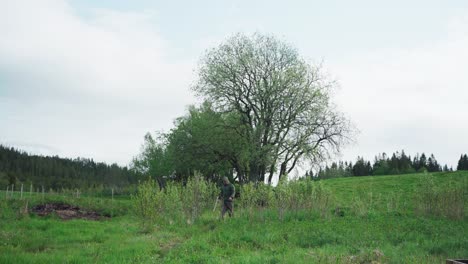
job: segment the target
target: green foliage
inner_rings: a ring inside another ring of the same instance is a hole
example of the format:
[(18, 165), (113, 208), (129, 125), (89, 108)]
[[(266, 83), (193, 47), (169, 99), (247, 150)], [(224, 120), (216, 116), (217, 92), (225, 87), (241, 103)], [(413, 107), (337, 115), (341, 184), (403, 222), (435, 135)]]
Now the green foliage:
[[(227, 113), (229, 121), (221, 127), (236, 138), (232, 141), (226, 141), (227, 151), (213, 152), (219, 160), (227, 159), (231, 164), (231, 168), (236, 171), (240, 182), (262, 182), (267, 178), (270, 183), (276, 170), (281, 177), (291, 171), (300, 160), (319, 160), (344, 143), (350, 131), (349, 124), (342, 114), (332, 107), (330, 88), (335, 87), (335, 82), (323, 74), (320, 65), (312, 65), (300, 56), (295, 48), (274, 36), (258, 34), (251, 35), (237, 34), (229, 38), (217, 47), (208, 51), (202, 59), (198, 71), (198, 79), (193, 88), (197, 94), (207, 101), (215, 115), (223, 115)], [(202, 150), (209, 149), (213, 145), (202, 145)], [(202, 134), (210, 133), (210, 129), (217, 129), (216, 125)], [(235, 143), (233, 148), (229, 143)]]
[[(235, 201), (238, 212), (235, 217), (225, 221), (219, 221), (217, 213), (213, 215), (211, 205), (191, 225), (181, 224), (187, 220), (181, 206), (177, 215), (181, 220), (172, 226), (164, 216), (156, 217), (157, 228), (151, 228), (142, 233), (139, 223), (134, 215), (135, 200), (122, 197), (112, 200), (108, 197), (95, 197), (67, 198), (60, 194), (46, 194), (45, 201), (62, 201), (104, 211), (114, 202), (116, 210), (121, 212), (118, 216), (102, 221), (91, 221), (77, 220), (63, 221), (55, 217), (40, 217), (33, 214), (22, 218), (19, 213), (27, 200), (17, 197), (5, 199), (5, 192), (0, 192), (0, 263), (295, 263), (442, 263), (448, 258), (467, 255), (468, 223), (465, 216), (461, 219), (431, 214), (419, 215), (414, 209), (420, 201), (416, 199), (426, 188), (445, 189), (467, 188), (468, 174), (464, 172), (451, 172), (420, 175), (353, 177), (316, 181), (283, 182), (283, 188), (289, 187), (288, 196), (291, 201), (304, 199), (310, 203), (297, 211), (293, 205), (285, 211), (282, 221), (278, 217), (278, 210), (272, 203), (275, 198), (276, 188), (266, 185), (247, 185), (240, 188), (241, 197)], [(157, 204), (175, 208), (169, 201), (180, 200), (183, 186), (177, 183), (168, 183), (166, 191), (159, 191), (157, 183), (142, 182), (145, 191), (154, 191), (157, 197), (179, 197), (179, 199), (159, 200), (155, 198)], [(327, 217), (317, 217), (319, 213), (311, 213), (312, 202), (328, 195), (334, 199), (327, 207)], [(353, 208), (356, 196), (364, 205), (363, 214), (359, 215)], [(42, 202), (41, 196), (32, 196), (28, 199), (30, 207)], [(254, 207), (252, 218), (247, 212), (242, 212), (244, 205)], [(206, 192), (216, 194), (217, 190), (213, 185), (209, 185)], [(328, 214), (339, 206), (342, 214)], [(257, 197), (251, 200), (243, 200), (249, 193)], [(446, 199), (444, 203), (450, 203), (454, 200)], [(427, 176), (431, 177), (433, 181), (427, 181)]]
[(468, 183), (466, 180), (461, 184), (448, 182), (441, 185), (436, 184), (433, 175), (426, 173), (421, 176), (415, 199), (416, 200), (415, 209), (416, 214), (423, 216), (429, 216), (444, 217), (452, 219), (463, 219), (465, 215), (466, 197), (468, 194)]
[(183, 206), (181, 188), (179, 184), (171, 183), (173, 182), (168, 183), (164, 189), (160, 189), (158, 185), (153, 179), (149, 178), (148, 180), (140, 184), (136, 194), (131, 196), (134, 206), (136, 215), (142, 224), (143, 229), (147, 231), (154, 227), (158, 223), (162, 225), (168, 224), (170, 225), (182, 221), (182, 210)]
[(466, 154), (462, 155), (461, 154), (459, 161), (458, 160), (457, 170), (468, 170), (468, 155)]
[(292, 207), (293, 199), (293, 193), (291, 188), (289, 188), (287, 181), (286, 182), (287, 177), (283, 177), (280, 181), (275, 189), (275, 193), (274, 198), (272, 202), (273, 206), (278, 210), (278, 216), (280, 220), (283, 220), (285, 214), (288, 209), (288, 208)]
[[(318, 183), (314, 185), (311, 191), (313, 204), (312, 204), (311, 208), (317, 212), (323, 217), (325, 217), (331, 205), (334, 203), (333, 196), (330, 190), (325, 186), (324, 186), (322, 182), (318, 182)], [(309, 185), (313, 183), (312, 181), (309, 181)]]
[(365, 176), (372, 175), (372, 169), (371, 165), (369, 161), (366, 162), (362, 157), (358, 157), (358, 159), (354, 165), (352, 170), (354, 176)]
[(194, 171), (198, 171), (207, 179), (214, 181), (220, 180), (223, 176), (232, 177), (233, 170), (245, 171), (248, 158), (248, 145), (246, 141), (242, 139), (234, 128), (239, 127), (238, 117), (232, 113), (218, 113), (214, 111), (209, 103), (205, 103), (198, 107), (190, 107), (187, 115), (177, 119), (176, 126), (167, 135), (168, 141), (167, 146), (167, 150), (170, 156), (173, 167), (180, 179), (186, 179), (193, 175)]
[[(160, 191), (158, 187), (152, 179), (140, 184), (136, 195), (131, 197), (134, 202), (137, 215), (142, 221), (144, 227), (153, 226), (159, 219), (170, 224), (177, 222), (185, 222), (191, 224), (195, 222), (202, 214), (206, 210), (210, 209), (211, 204), (216, 198), (217, 190), (214, 184), (203, 179), (201, 175), (196, 172), (195, 176), (189, 179), (184, 186), (180, 184), (173, 182), (168, 183), (165, 189)], [(239, 201), (239, 206), (242, 214), (247, 215), (252, 219), (256, 217), (259, 211), (268, 210), (276, 210), (280, 220), (284, 220), (286, 212), (292, 212), (295, 214), (304, 211), (324, 217), (326, 217), (331, 207), (333, 199), (330, 191), (320, 182), (315, 182), (311, 180), (286, 182), (288, 181), (283, 180), (274, 188), (264, 184), (259, 184), (255, 185), (251, 183), (243, 185), (241, 189), (241, 195)]]
[(153, 179), (149, 178), (148, 180), (144, 182), (139, 184), (136, 194), (131, 196), (132, 200), (134, 203), (134, 209), (136, 214), (140, 219), (144, 229), (147, 230), (152, 227), (155, 223), (157, 219), (163, 208), (160, 207), (161, 193), (156, 183)]
[[(333, 162), (330, 167), (326, 164), (325, 168), (320, 168), (315, 177), (322, 179), (326, 179), (343, 177), (354, 176), (388, 175), (407, 174), (428, 172), (453, 171), (447, 165), (441, 166), (432, 153), (428, 159), (424, 153), (420, 155), (417, 153), (413, 160), (403, 150), (400, 152), (398, 151), (392, 154), (389, 158), (386, 153), (379, 154), (376, 156), (372, 166), (370, 161), (366, 161), (363, 157), (358, 157), (356, 162), (354, 165), (350, 162)], [(306, 172), (306, 177), (313, 177), (313, 169), (309, 172)], [(459, 167), (463, 162), (464, 156), (462, 155), (459, 162)]]
[(148, 175), (157, 179), (160, 186), (163, 188), (164, 182), (163, 176), (169, 176), (173, 170), (170, 155), (166, 149), (165, 136), (159, 133), (155, 139), (151, 134), (147, 133), (144, 139), (144, 143), (142, 147), (142, 151), (139, 156), (135, 157), (132, 162), (132, 169), (137, 172), (143, 175)]
[[(321, 179), (325, 179), (336, 178), (353, 176), (353, 167), (351, 163), (343, 162), (341, 161), (337, 163), (333, 161), (330, 167), (326, 166), (323, 170), (321, 169), (317, 174), (317, 178)], [(309, 178), (310, 176), (311, 178), (313, 174), (311, 170)], [(307, 174), (306, 177), (307, 179)]]
[[(91, 159), (79, 158), (73, 159), (45, 156), (31, 155), (22, 151), (0, 145), (0, 189), (5, 190), (7, 185), (16, 185), (17, 190), (22, 183), (27, 191), (32, 184), (34, 188), (44, 188), (48, 190), (52, 188), (56, 192), (62, 189), (73, 189), (78, 188), (84, 191), (94, 189), (100, 187), (108, 189), (113, 188), (117, 191), (122, 192), (126, 192), (130, 185), (136, 184), (141, 175), (129, 170), (125, 167), (121, 167), (116, 164), (109, 165), (101, 162), (96, 162)], [(92, 190), (94, 194), (96, 190)]]
[(139, 185), (137, 193), (131, 197), (134, 202), (136, 213), (143, 225), (145, 229), (158, 223), (163, 224), (172, 224), (185, 222), (192, 225), (200, 216), (204, 210), (208, 209), (212, 201), (215, 201), (216, 195), (216, 188), (214, 184), (203, 179), (200, 174), (196, 173), (194, 177), (189, 179), (184, 186), (176, 182), (168, 182), (164, 189), (160, 189), (158, 185), (151, 178)]
[(216, 198), (214, 191), (214, 185), (204, 180), (200, 173), (195, 173), (195, 176), (189, 179), (186, 184), (182, 191), (182, 198), (183, 210), (188, 223), (192, 223), (198, 218), (199, 218), (203, 211), (207, 209)]
[(178, 223), (182, 221), (182, 209), (184, 208), (183, 199), (184, 195), (186, 194), (182, 189), (180, 185), (172, 182), (170, 182), (163, 191), (160, 192), (158, 198), (159, 198), (156, 202), (156, 206), (158, 209), (160, 220), (170, 224)]
[(281, 180), (278, 185), (274, 190), (274, 198), (271, 203), (278, 211), (278, 216), (280, 220), (283, 220), (286, 212), (293, 212), (295, 215), (302, 211), (308, 212), (314, 215), (318, 215), (323, 218), (327, 217), (331, 208), (333, 201), (333, 197), (330, 191), (325, 187), (321, 181), (318, 182), (307, 179), (302, 181), (294, 181), (288, 182), (285, 180)]
[(371, 192), (366, 193), (361, 189), (363, 188), (359, 188), (358, 191), (357, 195), (353, 197), (352, 201), (351, 208), (354, 214), (361, 217), (366, 216), (367, 216), (372, 213), (373, 209), (374, 200), (373, 199), (373, 193)]

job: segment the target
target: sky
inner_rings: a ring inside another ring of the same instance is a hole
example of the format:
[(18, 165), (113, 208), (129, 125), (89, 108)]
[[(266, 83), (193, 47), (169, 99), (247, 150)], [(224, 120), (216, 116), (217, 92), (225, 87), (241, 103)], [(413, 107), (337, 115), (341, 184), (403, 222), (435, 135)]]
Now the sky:
[(412, 156), (417, 152), (433, 153), (440, 163), (455, 167), (461, 153), (468, 153), (468, 0), (324, 1), (261, 1), (233, 0), (227, 1), (205, 0), (194, 1), (52, 0), (0, 0), (0, 144), (16, 147), (34, 154), (92, 158), (97, 161), (127, 165), (139, 152), (146, 132), (167, 131), (172, 128), (174, 119), (185, 114), (188, 105), (199, 102), (190, 88), (196, 79), (195, 71), (205, 51), (216, 46), (228, 37), (238, 32), (249, 34), (256, 32), (272, 34), (298, 48), (301, 55), (313, 64), (322, 63), (330, 77), (338, 81), (339, 86), (334, 92), (333, 100), (339, 110), (345, 114), (359, 131), (353, 143), (345, 146), (335, 159), (355, 160), (358, 155), (372, 160), (375, 155), (382, 152), (390, 153), (403, 149)]

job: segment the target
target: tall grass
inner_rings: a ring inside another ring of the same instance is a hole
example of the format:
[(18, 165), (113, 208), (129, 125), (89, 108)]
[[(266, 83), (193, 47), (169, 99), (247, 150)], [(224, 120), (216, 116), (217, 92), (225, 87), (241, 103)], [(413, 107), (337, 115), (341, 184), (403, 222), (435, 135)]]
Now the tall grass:
[[(212, 213), (214, 201), (220, 190), (212, 183), (194, 177), (185, 183), (168, 183), (166, 190), (160, 190), (156, 182), (149, 180), (141, 183), (138, 190), (132, 198), (122, 197), (115, 199), (97, 196), (65, 197), (60, 193), (46, 194), (43, 202), (41, 194), (20, 197), (16, 192), (11, 199), (0, 191), (0, 263), (353, 263), (441, 263), (448, 258), (467, 256), (467, 223), (465, 212), (462, 219), (452, 216), (447, 212), (461, 212), (456, 210), (466, 206), (468, 174), (459, 172), (428, 175), (357, 177), (315, 181), (284, 181), (278, 186), (246, 184), (236, 189), (241, 195), (235, 199), (235, 217), (227, 221), (218, 221), (219, 211)], [(70, 220), (63, 221), (53, 216), (42, 217), (21, 212), (29, 201), (29, 207), (36, 204), (55, 200), (98, 210), (108, 210), (113, 203), (118, 216), (102, 221)], [(157, 232), (142, 232), (140, 222), (144, 222), (149, 230), (157, 226)], [(449, 197), (448, 191), (459, 193)]]
[[(337, 200), (335, 196), (326, 186), (324, 181), (303, 180), (293, 181), (282, 180), (276, 187), (263, 184), (245, 184), (239, 188), (240, 198), (235, 201), (237, 215), (247, 218), (251, 221), (257, 220), (264, 221), (268, 218), (275, 217), (282, 222), (287, 218), (319, 217), (325, 220), (332, 215), (342, 216), (349, 213), (361, 217), (366, 217), (381, 212), (397, 215), (408, 213), (407, 198), (402, 190), (385, 193), (367, 187), (353, 186), (354, 195), (342, 206)], [(137, 214), (147, 228), (158, 223), (163, 224), (185, 223), (192, 224), (204, 213), (210, 212), (213, 204), (219, 191), (217, 186), (211, 182), (204, 180), (202, 176), (197, 174), (184, 184), (172, 182), (168, 184), (164, 190), (160, 190), (157, 184), (151, 179), (140, 184), (136, 194), (132, 197)], [(458, 180), (457, 185), (446, 180), (443, 185), (435, 183), (433, 175), (424, 174), (419, 177), (412, 203), (415, 215), (427, 217), (443, 217), (457, 220), (464, 219), (465, 213), (467, 190), (466, 180), (462, 185)]]
[(164, 189), (160, 189), (159, 185), (151, 178), (139, 185), (136, 194), (131, 196), (134, 206), (136, 215), (140, 218), (144, 229), (147, 230), (157, 224), (172, 224), (184, 222), (191, 224), (207, 209), (216, 198), (217, 188), (213, 183), (204, 180), (200, 175), (196, 174), (194, 177), (189, 179), (184, 186), (182, 183), (168, 182)]
[[(211, 182), (204, 180), (201, 175), (197, 175), (187, 181), (185, 185), (178, 183), (168, 183), (165, 189), (160, 189), (154, 180), (150, 179), (140, 184), (136, 194), (132, 197), (135, 207), (135, 211), (141, 220), (145, 229), (158, 224), (164, 224), (183, 223), (192, 224), (205, 212), (209, 212), (219, 192), (218, 187)], [(266, 215), (276, 215), (282, 222), (286, 215), (296, 216), (300, 214), (316, 215), (323, 218), (327, 217), (331, 212), (333, 197), (331, 193), (322, 183), (309, 180), (302, 181), (283, 181), (276, 187), (263, 184), (246, 184), (240, 187), (240, 199), (235, 201), (237, 213), (251, 220), (265, 220)]]
[(313, 214), (317, 214), (321, 217), (324, 218), (328, 216), (333, 202), (333, 197), (330, 191), (325, 187), (321, 181), (316, 182), (309, 180), (305, 180), (301, 181), (290, 181), (292, 182), (281, 181), (275, 189), (274, 187), (274, 195), (271, 203), (272, 207), (278, 211), (279, 220), (283, 220), (286, 212), (292, 212), (293, 214), (297, 214), (302, 211), (303, 211)]
[(468, 186), (465, 180), (462, 184), (450, 182), (442, 184), (436, 184), (434, 176), (427, 173), (421, 176), (419, 184), (415, 193), (415, 214), (421, 216), (428, 216), (443, 217), (458, 220), (463, 219), (465, 215), (466, 199), (468, 192)]

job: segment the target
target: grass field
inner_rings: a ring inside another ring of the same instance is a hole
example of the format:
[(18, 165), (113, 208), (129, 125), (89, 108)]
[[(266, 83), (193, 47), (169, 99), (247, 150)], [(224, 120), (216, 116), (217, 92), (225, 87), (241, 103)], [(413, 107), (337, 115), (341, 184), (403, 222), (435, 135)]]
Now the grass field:
[(436, 186), (444, 186), (458, 191), (462, 190), (464, 216), (460, 218), (441, 215), (421, 215), (416, 213), (420, 198), (428, 194), (424, 184), (427, 176), (422, 174), (391, 176), (358, 177), (324, 180), (323, 184), (333, 193), (334, 201), (326, 217), (304, 212), (287, 212), (283, 220), (279, 220), (274, 210), (261, 210), (252, 217), (238, 209), (234, 218), (220, 221), (217, 214), (208, 210), (193, 224), (174, 224), (158, 225), (151, 231), (143, 232), (138, 218), (133, 215), (132, 202), (127, 196), (114, 199), (98, 197), (71, 198), (47, 195), (45, 200), (60, 200), (97, 210), (113, 217), (102, 221), (72, 220), (64, 221), (55, 216), (40, 217), (33, 214), (20, 214), (27, 200), (29, 207), (43, 202), (41, 195), (23, 199), (5, 199), (5, 192), (0, 192), (0, 263), (7, 263), (373, 263), (443, 263), (446, 258), (468, 258), (468, 222), (466, 217), (468, 192), (468, 172), (436, 173), (431, 178)]

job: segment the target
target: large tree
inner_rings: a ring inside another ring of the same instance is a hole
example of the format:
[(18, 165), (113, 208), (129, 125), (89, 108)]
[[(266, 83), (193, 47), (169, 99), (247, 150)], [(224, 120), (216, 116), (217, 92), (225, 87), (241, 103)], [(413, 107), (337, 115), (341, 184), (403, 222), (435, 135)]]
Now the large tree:
[(214, 110), (220, 113), (237, 113), (239, 124), (234, 129), (250, 147), (249, 165), (242, 171), (237, 169), (237, 174), (243, 174), (251, 181), (264, 181), (266, 174), (270, 183), (275, 172), (281, 177), (292, 171), (298, 163), (306, 159), (316, 161), (325, 158), (332, 152), (337, 151), (350, 133), (349, 122), (333, 106), (330, 99), (331, 91), (336, 84), (323, 74), (320, 65), (312, 65), (306, 62), (292, 46), (271, 36), (256, 34), (249, 36), (237, 34), (216, 48), (209, 50), (202, 60), (198, 72), (198, 80), (193, 87), (197, 94), (212, 105)]

